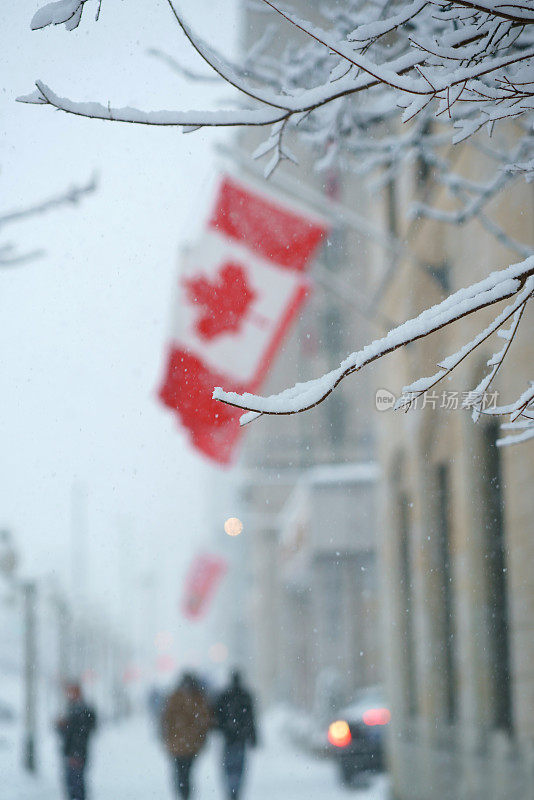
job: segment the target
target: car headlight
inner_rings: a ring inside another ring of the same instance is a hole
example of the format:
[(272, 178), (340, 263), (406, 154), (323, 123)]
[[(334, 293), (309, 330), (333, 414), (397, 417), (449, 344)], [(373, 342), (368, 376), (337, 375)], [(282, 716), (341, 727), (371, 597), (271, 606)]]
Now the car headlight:
[(331, 723), (328, 729), (328, 741), (333, 745), (337, 747), (346, 747), (351, 741), (352, 737), (349, 725), (346, 720), (338, 720)]

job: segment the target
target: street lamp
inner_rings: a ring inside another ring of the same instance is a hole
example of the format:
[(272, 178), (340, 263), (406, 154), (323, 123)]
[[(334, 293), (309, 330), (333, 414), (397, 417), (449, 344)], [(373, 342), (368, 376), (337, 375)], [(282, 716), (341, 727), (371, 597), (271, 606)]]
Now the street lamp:
[(25, 769), (32, 773), (36, 771), (35, 743), (36, 735), (36, 713), (37, 687), (36, 683), (37, 667), (36, 624), (36, 586), (34, 581), (23, 581), (21, 585), (24, 604), (24, 651), (25, 721), (24, 748), (23, 761)]
[(224, 525), (224, 529), (226, 534), (233, 537), (240, 535), (243, 529), (243, 524), (240, 519), (234, 517), (230, 517), (225, 521)]

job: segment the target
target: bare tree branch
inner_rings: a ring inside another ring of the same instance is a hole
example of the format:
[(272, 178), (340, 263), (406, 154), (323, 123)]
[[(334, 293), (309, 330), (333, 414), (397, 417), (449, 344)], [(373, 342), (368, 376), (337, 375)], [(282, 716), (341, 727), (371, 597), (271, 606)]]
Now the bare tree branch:
[(174, 58), (167, 53), (156, 48), (151, 48), (147, 50), (148, 54), (159, 59), (175, 72), (181, 75), (191, 81), (206, 83), (220, 83), (222, 79), (220, 75), (215, 75), (201, 74), (188, 69), (181, 64)]
[[(7, 213), (0, 216), (0, 228), (11, 223), (22, 221), (65, 205), (76, 205), (82, 197), (95, 191), (97, 184), (97, 178), (95, 174), (87, 184), (80, 187), (74, 186), (62, 194), (48, 199), (38, 204)], [(19, 254), (15, 252), (15, 247), (11, 244), (0, 245), (0, 268), (9, 268), (22, 265), (41, 257), (45, 256), (45, 251), (40, 249)]]
[(69, 204), (76, 205), (84, 195), (94, 192), (97, 186), (97, 178), (95, 174), (87, 184), (79, 187), (74, 186), (62, 194), (55, 196), (35, 205), (4, 214), (0, 216), (0, 228), (4, 225), (44, 213), (54, 208)]
[(15, 252), (13, 245), (8, 244), (6, 245), (0, 246), (0, 268), (10, 268), (20, 266), (35, 260), (45, 255), (45, 250), (35, 250), (20, 254), (10, 255)]

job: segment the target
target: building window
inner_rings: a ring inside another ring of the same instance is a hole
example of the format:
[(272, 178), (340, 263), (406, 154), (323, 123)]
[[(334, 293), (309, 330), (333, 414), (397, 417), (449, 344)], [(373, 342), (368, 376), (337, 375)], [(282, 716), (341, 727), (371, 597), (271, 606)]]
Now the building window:
[(445, 712), (447, 722), (451, 724), (455, 721), (457, 709), (457, 688), (455, 634), (454, 601), (451, 542), (450, 535), (450, 478), (448, 465), (441, 464), (437, 466), (437, 538), (439, 571), (441, 576), (442, 612), (443, 670), (443, 682), (445, 694)]
[(487, 586), (487, 618), (492, 692), (491, 707), (494, 727), (498, 729), (511, 730), (512, 723), (508, 599), (505, 532), (503, 508), (501, 465), (499, 450), (496, 445), (499, 432), (498, 425), (493, 423), (483, 427), (483, 461), (482, 465), (483, 485), (482, 505), (484, 517), (483, 522), (484, 552)]
[(400, 615), (403, 656), (403, 672), (404, 693), (407, 715), (413, 718), (417, 712), (415, 641), (413, 618), (413, 597), (410, 538), (411, 526), (410, 502), (406, 493), (400, 492), (398, 496), (399, 554), (399, 568)]

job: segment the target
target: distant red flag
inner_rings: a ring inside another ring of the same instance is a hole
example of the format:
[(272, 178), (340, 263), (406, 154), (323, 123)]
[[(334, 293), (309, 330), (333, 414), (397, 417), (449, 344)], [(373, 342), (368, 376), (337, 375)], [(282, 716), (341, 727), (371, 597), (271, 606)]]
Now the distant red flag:
[(174, 319), (165, 373), (158, 395), (164, 404), (175, 411), (188, 431), (194, 446), (214, 461), (225, 464), (232, 462), (240, 435), (239, 420), (241, 412), (212, 399), (214, 386), (240, 392), (258, 390), (291, 323), (310, 289), (303, 272), (326, 232), (326, 224), (310, 213), (292, 207), (272, 194), (227, 176), (221, 179), (210, 219), (200, 242), (184, 256), (178, 284)]
[(204, 554), (196, 557), (193, 562), (186, 577), (182, 607), (183, 615), (190, 619), (198, 619), (206, 613), (210, 601), (217, 587), (227, 568), (226, 560), (218, 556)]

